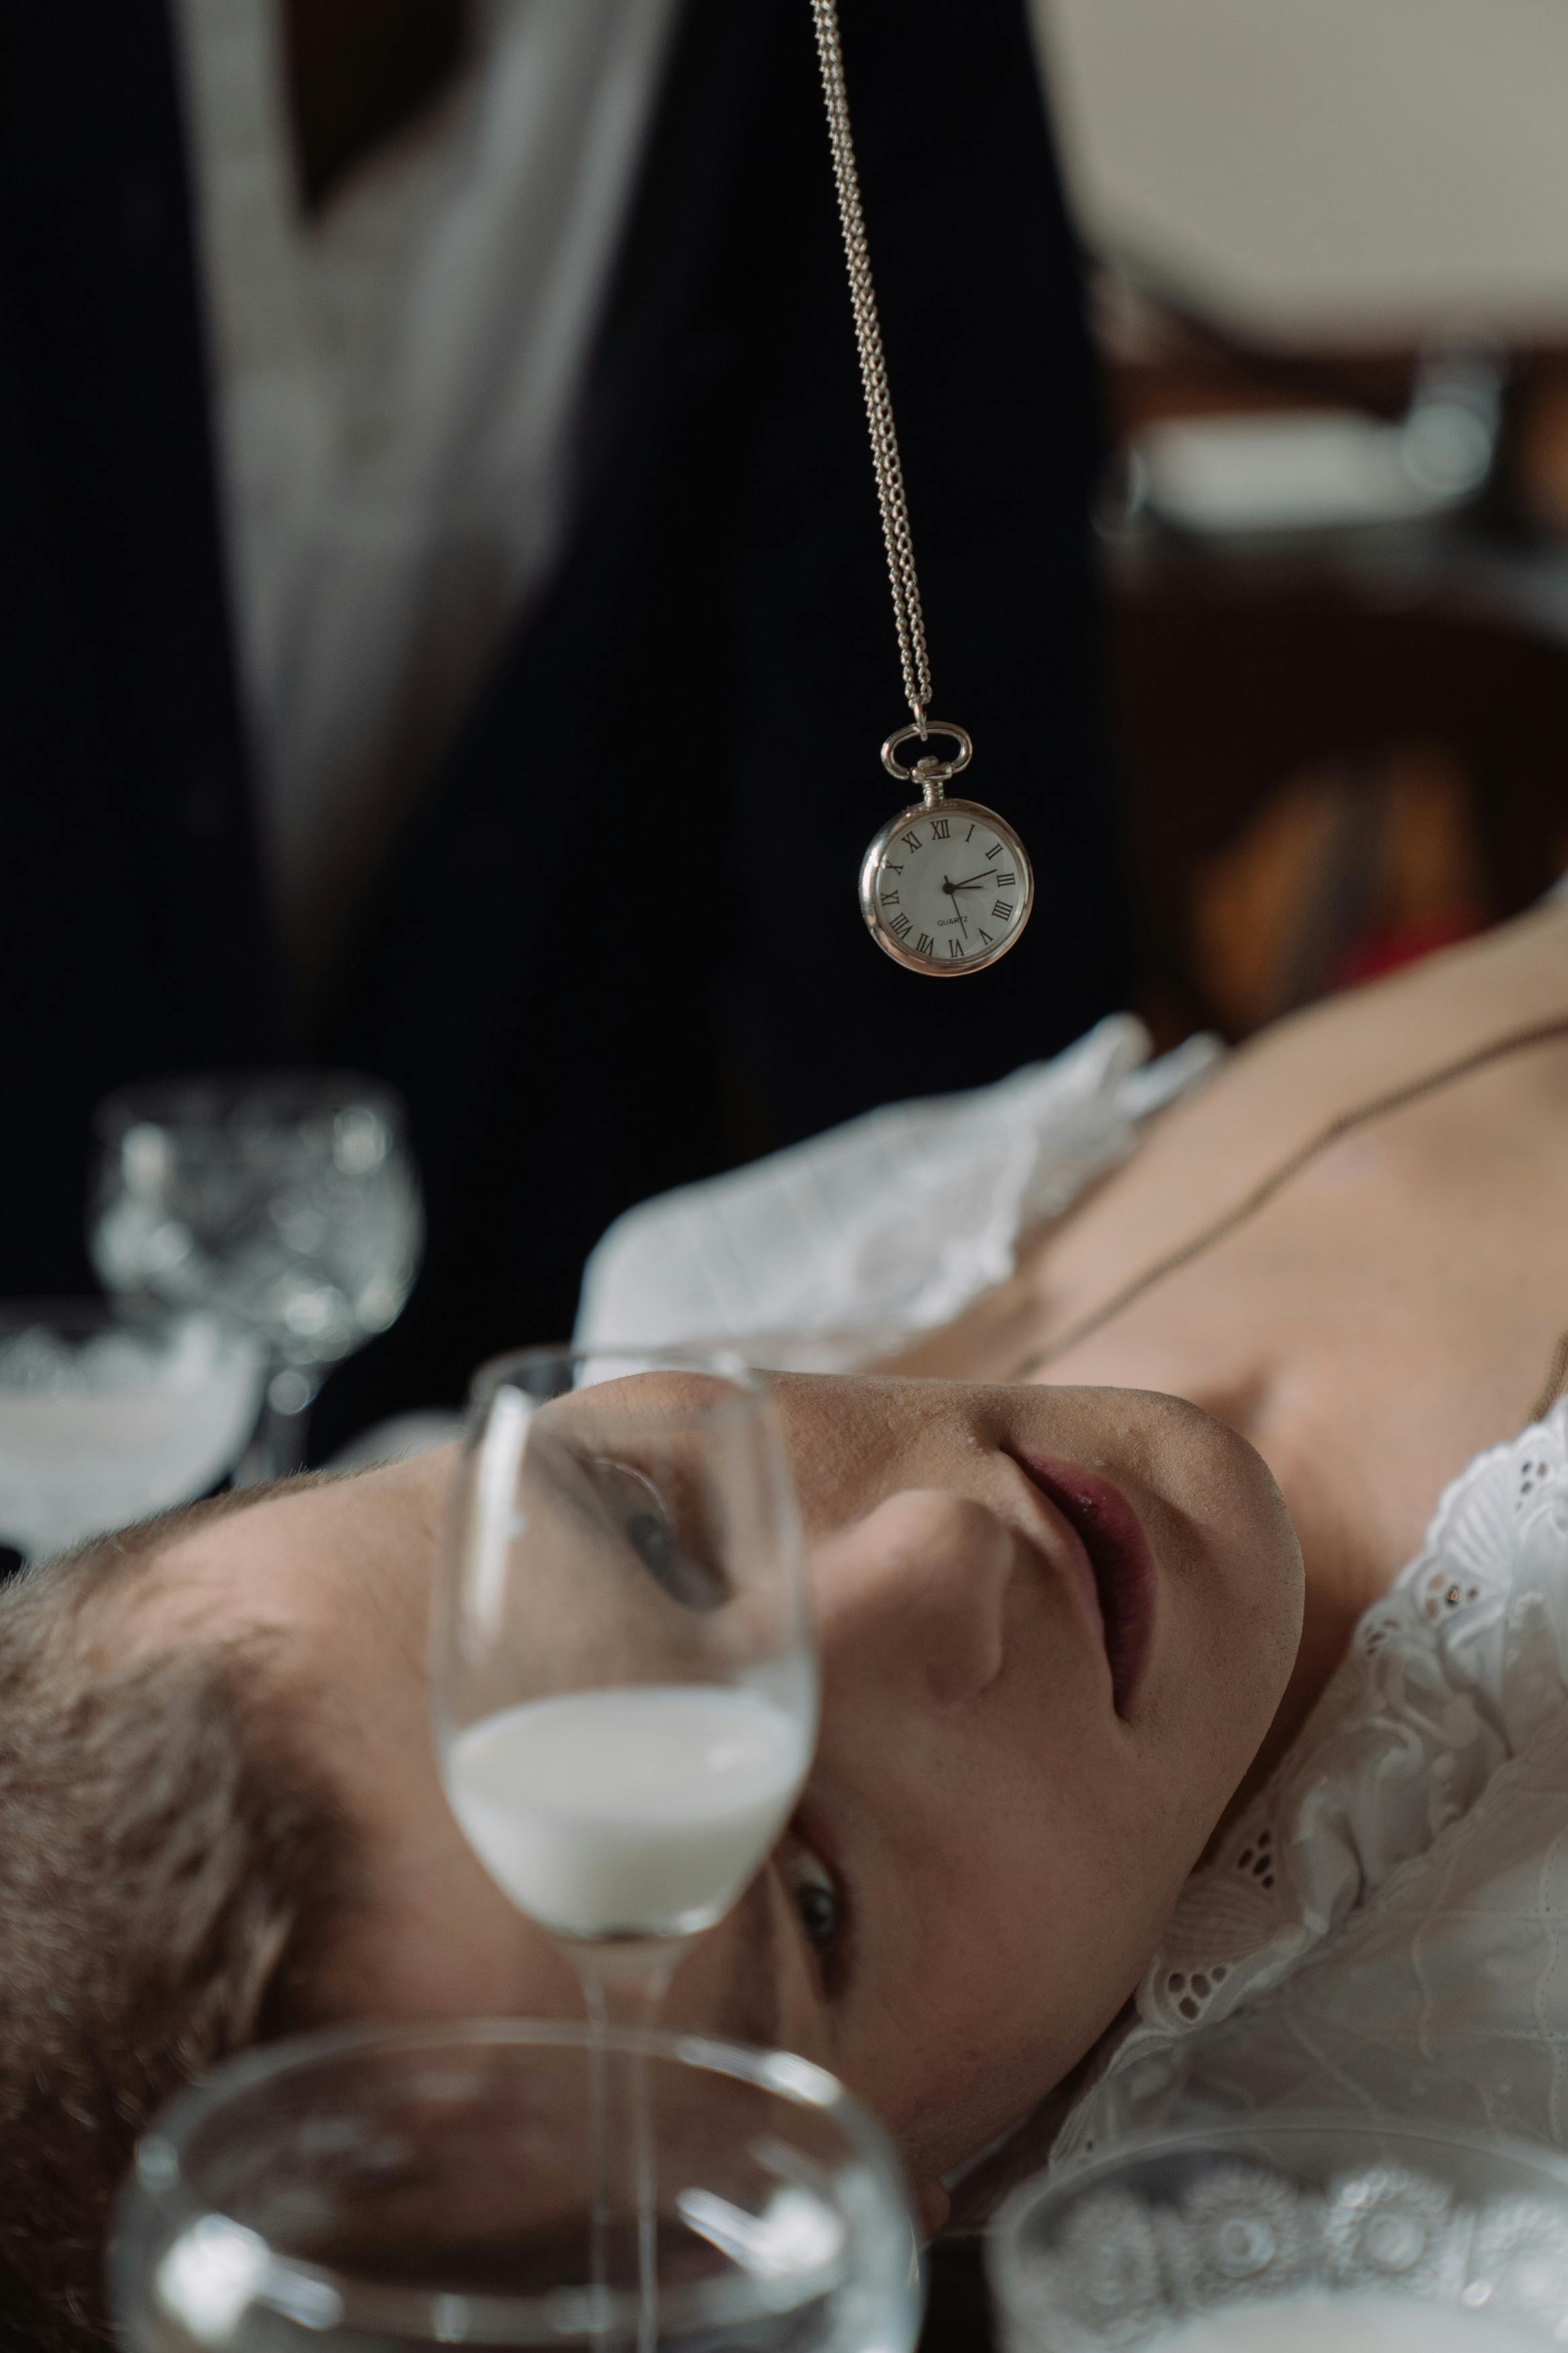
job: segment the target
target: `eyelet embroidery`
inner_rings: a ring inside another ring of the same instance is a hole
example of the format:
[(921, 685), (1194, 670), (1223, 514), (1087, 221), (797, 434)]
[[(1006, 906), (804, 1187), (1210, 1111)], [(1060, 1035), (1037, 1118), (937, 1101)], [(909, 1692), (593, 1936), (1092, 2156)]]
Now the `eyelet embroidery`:
[[(1447, 1566), (1440, 1564), (1430, 1571), (1424, 1582), (1425, 1598), (1422, 1604), (1423, 1614), (1430, 1620), (1444, 1617), (1478, 1600), (1481, 1597), (1482, 1587), (1476, 1581), (1461, 1581)], [(1372, 1644), (1363, 1642), (1363, 1650), (1371, 1651)]]
[(1272, 1830), (1266, 1826), (1258, 1831), (1250, 1841), (1235, 1858), (1234, 1868), (1242, 1874), (1253, 1878), (1268, 1891), (1274, 1887), (1275, 1878)]
[[(1357, 1793), (1370, 1804), (1368, 1777), (1385, 1770), (1387, 1756), (1367, 1746), (1368, 1725), (1384, 1722), (1396, 1734), (1405, 1791), (1415, 1750), (1426, 1751), (1427, 1783), (1448, 1822), (1469, 1808), (1507, 1751), (1508, 1732), (1489, 1723), (1470, 1695), (1501, 1674), (1516, 1707), (1525, 1704), (1510, 1630), (1521, 1608), (1540, 1606), (1521, 1571), (1542, 1541), (1561, 1557), (1568, 1532), (1568, 1398), (1539, 1428), (1476, 1459), (1440, 1498), (1422, 1549), (1354, 1635), (1346, 1679), (1312, 1742), (1286, 1762), (1219, 1862), (1193, 1877), (1140, 1996), (1140, 2020), (1063, 2129), (1058, 2158), (1080, 2155), (1091, 2135), (1104, 2146), (1107, 2118), (1152, 2122), (1133, 2094), (1132, 2074), (1162, 2051), (1181, 2050), (1180, 2089), (1152, 2102), (1163, 2121), (1201, 2093), (1208, 2033), (1292, 1976), (1341, 1926), (1335, 1804)], [(1375, 1905), (1380, 1886), (1426, 1851), (1420, 1804), (1381, 1828), (1368, 1816), (1373, 1841), (1384, 1844), (1367, 1901)], [(1279, 1856), (1308, 1799), (1315, 1806), (1313, 1835), (1284, 1873)]]
[(1179, 1970), (1170, 1972), (1165, 1978), (1165, 1987), (1181, 2016), (1190, 2021), (1197, 2021), (1214, 1992), (1224, 1984), (1229, 1973), (1227, 1964), (1215, 1963), (1206, 1969), (1188, 1974)]

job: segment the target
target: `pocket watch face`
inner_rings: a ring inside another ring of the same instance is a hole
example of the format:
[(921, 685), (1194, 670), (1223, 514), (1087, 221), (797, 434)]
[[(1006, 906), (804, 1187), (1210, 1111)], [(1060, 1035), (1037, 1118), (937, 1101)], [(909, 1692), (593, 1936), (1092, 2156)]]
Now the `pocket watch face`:
[(933, 807), (921, 805), (906, 809), (878, 834), (867, 852), (861, 873), (861, 912), (879, 946), (907, 966), (930, 975), (958, 975), (980, 970), (1006, 953), (1021, 934), (1032, 908), (1033, 882), (1029, 862), (1017, 836), (995, 813), (977, 804), (949, 797)]

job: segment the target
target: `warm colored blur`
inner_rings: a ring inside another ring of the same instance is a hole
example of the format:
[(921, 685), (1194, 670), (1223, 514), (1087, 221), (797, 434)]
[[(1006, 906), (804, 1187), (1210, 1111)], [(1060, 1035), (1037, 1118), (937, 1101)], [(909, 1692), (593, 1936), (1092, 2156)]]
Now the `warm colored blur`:
[(1101, 273), (1096, 306), (1120, 463), (1103, 518), (1115, 707), (1142, 898), (1144, 1008), (1169, 1039), (1205, 1023), (1239, 1038), (1283, 1012), (1458, 939), (1528, 904), (1568, 863), (1560, 750), (1568, 727), (1568, 167), (1557, 115), (1568, 72), (1568, 18), (1523, 0), (1036, 0), (1074, 200)]

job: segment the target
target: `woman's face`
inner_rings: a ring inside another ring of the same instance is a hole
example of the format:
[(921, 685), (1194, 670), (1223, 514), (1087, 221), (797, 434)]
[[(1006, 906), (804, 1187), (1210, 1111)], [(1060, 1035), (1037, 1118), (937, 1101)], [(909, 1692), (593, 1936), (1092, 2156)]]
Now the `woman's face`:
[[(817, 2056), (891, 2123), (919, 2179), (934, 2177), (1022, 2114), (1081, 2056), (1126, 2001), (1190, 1870), (1265, 1734), (1294, 1657), (1301, 1605), (1300, 1551), (1272, 1480), (1248, 1445), (1192, 1406), (1142, 1392), (781, 1376), (775, 1390), (811, 1544), (825, 1687), (820, 1746), (799, 1812), (757, 1887), (683, 1968), (670, 2002), (675, 2016)], [(364, 1866), (353, 1909), (304, 2007), (312, 2017), (455, 2014), (574, 2008), (570, 1976), (475, 1863), (445, 1804), (426, 1728), (426, 1633), (448, 1461), (435, 1458), (267, 1502), (170, 1547), (166, 1590), (197, 1598), (205, 1628), (272, 1625), (298, 1641), (318, 1746), (364, 1831)]]

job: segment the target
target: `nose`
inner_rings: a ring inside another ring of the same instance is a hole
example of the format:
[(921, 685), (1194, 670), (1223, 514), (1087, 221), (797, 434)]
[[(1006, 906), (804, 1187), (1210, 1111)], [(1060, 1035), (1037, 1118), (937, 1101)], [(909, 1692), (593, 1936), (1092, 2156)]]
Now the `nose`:
[(886, 1688), (890, 1681), (919, 1684), (936, 1701), (950, 1704), (974, 1697), (996, 1677), (1005, 1661), (1005, 1599), (1017, 1563), (1017, 1538), (994, 1514), (977, 1502), (942, 1491), (906, 1491), (888, 1499), (868, 1516), (824, 1542), (816, 1556), (815, 1579), (825, 1680), (830, 1691)]

